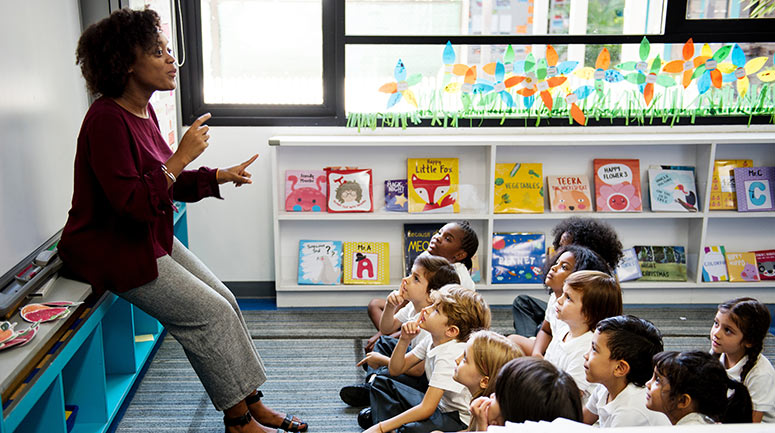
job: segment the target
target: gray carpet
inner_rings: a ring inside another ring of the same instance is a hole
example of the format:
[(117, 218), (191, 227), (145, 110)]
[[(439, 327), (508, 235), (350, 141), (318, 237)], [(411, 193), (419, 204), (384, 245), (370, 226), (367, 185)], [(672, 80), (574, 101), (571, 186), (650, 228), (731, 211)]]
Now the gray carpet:
[[(340, 386), (360, 381), (363, 371), (353, 365), (362, 358), (364, 342), (373, 331), (364, 309), (296, 309), (245, 311), (245, 318), (268, 370), (268, 382), (261, 388), (265, 395), (264, 400), (269, 406), (289, 411), (309, 423), (311, 432), (361, 432), (356, 420), (358, 409), (348, 407), (337, 397)], [(221, 413), (215, 411), (178, 343), (168, 335), (159, 349), (116, 431), (121, 433), (140, 432), (223, 432)], [(709, 349), (708, 335), (715, 312), (715, 308), (626, 308), (624, 312), (651, 320), (663, 331), (666, 350)], [(502, 333), (513, 333), (510, 308), (496, 307), (493, 311), (493, 328)], [(765, 347), (765, 354), (775, 362), (775, 337), (769, 335)]]

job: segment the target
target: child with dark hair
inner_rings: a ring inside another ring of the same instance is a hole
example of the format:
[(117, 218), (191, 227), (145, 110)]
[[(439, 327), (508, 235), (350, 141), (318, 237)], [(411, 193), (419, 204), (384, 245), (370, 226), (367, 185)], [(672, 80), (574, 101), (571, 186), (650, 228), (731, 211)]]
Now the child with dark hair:
[[(570, 245), (576, 245), (586, 247), (598, 254), (608, 268), (601, 270), (599, 266), (591, 267), (581, 267), (576, 270), (599, 270), (603, 272), (612, 273), (623, 255), (622, 246), (615, 231), (608, 223), (592, 218), (582, 218), (574, 216), (561, 221), (551, 232), (554, 237), (552, 245), (559, 255), (560, 248)], [(527, 295), (519, 295), (513, 300), (512, 311), (516, 334), (528, 337), (536, 336), (543, 325), (544, 313), (547, 309), (547, 303)], [(544, 271), (544, 277), (548, 274), (555, 262), (554, 258), (545, 262)]]
[(770, 326), (770, 315), (768, 309), (756, 299), (744, 297), (733, 299), (719, 305), (710, 334), (711, 340), (711, 352), (718, 357), (731, 379), (741, 381), (748, 389), (753, 405), (753, 422), (775, 423), (775, 370), (770, 362), (762, 353), (764, 341)]
[(751, 399), (745, 386), (739, 382), (729, 378), (723, 366), (709, 353), (700, 351), (680, 352), (671, 351), (658, 353), (653, 359), (655, 364), (653, 376), (647, 383), (646, 406), (651, 410), (663, 412), (674, 425), (726, 423), (750, 423), (752, 419)]
[(591, 347), (584, 357), (586, 361), (584, 365), (587, 382), (599, 384), (592, 392), (584, 410), (584, 422), (588, 424), (598, 423), (600, 427), (650, 426), (671, 425), (664, 414), (647, 409), (645, 403), (646, 390), (644, 386), (653, 373), (652, 358), (663, 349), (662, 336), (658, 329), (650, 322), (630, 315), (610, 317), (599, 322), (593, 335)]
[(497, 376), (494, 395), (477, 398), (470, 404), (473, 418), (472, 425), (478, 431), (486, 431), (488, 425), (504, 425), (506, 421), (517, 423), (528, 421), (552, 421), (559, 417), (581, 422), (582, 418), (582, 406), (579, 390), (573, 378), (547, 361), (531, 357), (519, 357), (503, 366)]

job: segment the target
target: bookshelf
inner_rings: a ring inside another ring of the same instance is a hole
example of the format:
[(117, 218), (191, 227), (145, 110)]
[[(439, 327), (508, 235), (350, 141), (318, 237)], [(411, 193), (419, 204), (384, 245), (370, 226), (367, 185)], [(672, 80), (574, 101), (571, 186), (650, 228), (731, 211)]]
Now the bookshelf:
[[(678, 303), (716, 303), (737, 295), (755, 296), (764, 302), (775, 302), (775, 285), (771, 282), (743, 283), (702, 283), (700, 252), (705, 245), (725, 245), (728, 252), (775, 248), (775, 212), (709, 211), (708, 204), (714, 159), (753, 159), (756, 166), (775, 166), (775, 128), (771, 124), (750, 126), (537, 128), (525, 129), (499, 128), (446, 131), (422, 130), (393, 134), (380, 132), (342, 135), (278, 136), (268, 139), (272, 150), (272, 191), (276, 289), (278, 306), (363, 306), (374, 297), (381, 297), (399, 285), (402, 269), (402, 228), (404, 223), (468, 220), (476, 231), (480, 241), (479, 254), (482, 279), (476, 287), (491, 304), (510, 304), (515, 296), (523, 293), (543, 297), (545, 293), (541, 284), (493, 284), (491, 278), (491, 248), (493, 232), (540, 232), (549, 235), (555, 224), (573, 214), (550, 212), (547, 197), (543, 214), (493, 214), (494, 166), (502, 162), (539, 162), (543, 164), (543, 175), (587, 174), (593, 180), (592, 160), (596, 158), (635, 158), (640, 160), (643, 213), (587, 213), (578, 215), (603, 219), (616, 229), (625, 248), (635, 245), (681, 245), (686, 248), (688, 281), (684, 282), (652, 282), (636, 281), (623, 283), (624, 302), (649, 304)], [(385, 241), (390, 243), (390, 284), (385, 286), (338, 285), (334, 286), (297, 285), (298, 243), (300, 239), (356, 241)], [(321, 169), (327, 166), (354, 166), (373, 169), (374, 212), (346, 214), (284, 212), (284, 172), (288, 169)], [(458, 157), (461, 212), (454, 214), (414, 214), (384, 211), (384, 180), (406, 178), (406, 158)], [(651, 212), (649, 204), (647, 168), (653, 164), (694, 165), (701, 211), (696, 213)]]

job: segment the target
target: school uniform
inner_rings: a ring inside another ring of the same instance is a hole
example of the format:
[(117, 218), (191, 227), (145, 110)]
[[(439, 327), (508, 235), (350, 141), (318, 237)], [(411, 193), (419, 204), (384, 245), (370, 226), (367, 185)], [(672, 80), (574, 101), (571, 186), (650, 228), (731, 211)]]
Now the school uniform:
[(564, 334), (554, 336), (545, 353), (544, 358), (559, 369), (564, 371), (571, 376), (582, 393), (583, 397), (583, 403), (585, 403), (589, 397), (592, 387), (586, 379), (586, 374), (584, 368), (584, 354), (590, 349), (593, 336), (593, 332), (589, 331), (577, 337), (572, 338), (569, 331)]
[(607, 388), (600, 384), (593, 388), (586, 406), (587, 410), (593, 414), (597, 415), (599, 427), (605, 428), (612, 427), (643, 426), (668, 426), (672, 424), (664, 413), (653, 411), (646, 408), (646, 388), (638, 386), (630, 382), (611, 402), (607, 402), (609, 395)]
[[(749, 372), (743, 382), (747, 388), (751, 398), (754, 411), (763, 412), (762, 423), (775, 423), (775, 369), (770, 362), (764, 355), (760, 353), (754, 366)], [(733, 366), (727, 370), (728, 376), (732, 379), (740, 381), (742, 370), (749, 357), (745, 356)], [(722, 365), (726, 365), (726, 355), (722, 353), (720, 359)]]
[(714, 420), (706, 415), (697, 412), (693, 412), (686, 415), (678, 421), (675, 425), (698, 425), (717, 424)]
[(472, 290), (475, 290), (475, 284), (468, 269), (467, 269), (465, 265), (459, 262), (457, 262), (452, 264), (460, 280), (460, 285), (465, 288)]

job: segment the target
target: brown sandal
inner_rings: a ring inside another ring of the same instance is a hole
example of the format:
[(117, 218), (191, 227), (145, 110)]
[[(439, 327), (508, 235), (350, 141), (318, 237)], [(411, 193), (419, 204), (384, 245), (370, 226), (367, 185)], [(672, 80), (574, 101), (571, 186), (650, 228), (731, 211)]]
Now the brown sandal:
[(238, 417), (230, 418), (224, 415), (224, 427), (240, 426), (248, 424), (252, 421), (252, 417), (250, 411), (248, 411), (243, 415)]
[[(302, 421), (295, 421), (293, 416), (287, 413), (280, 425), (275, 425), (268, 423), (261, 422), (261, 424), (268, 427), (277, 428), (290, 432), (306, 432), (308, 429), (308, 424)], [(263, 396), (262, 392), (256, 389), (256, 394), (245, 397), (245, 402), (249, 405), (259, 402)]]

